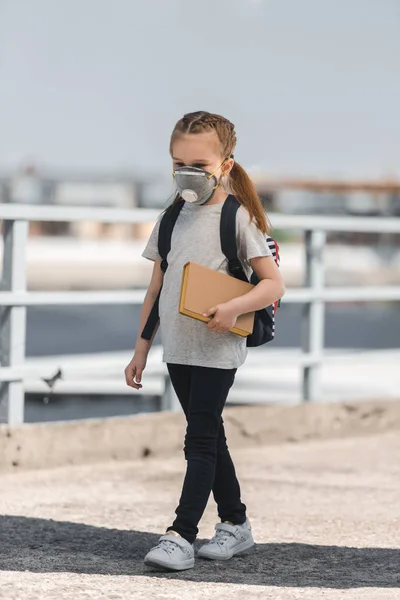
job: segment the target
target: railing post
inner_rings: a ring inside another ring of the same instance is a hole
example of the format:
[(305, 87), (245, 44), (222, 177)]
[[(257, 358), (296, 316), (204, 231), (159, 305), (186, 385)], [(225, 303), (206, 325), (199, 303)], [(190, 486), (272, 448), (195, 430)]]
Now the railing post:
[[(320, 392), (320, 367), (323, 359), (324, 343), (325, 313), (325, 304), (323, 300), (315, 299), (305, 306), (304, 315), (302, 322), (302, 343), (303, 351), (317, 357), (319, 363), (303, 367), (302, 394), (303, 401), (318, 400)], [(323, 253), (326, 240), (326, 232), (318, 230), (305, 232), (306, 267), (305, 280), (305, 285), (315, 291), (321, 291), (324, 287), (325, 280), (324, 271)]]
[(180, 404), (170, 378), (167, 374), (165, 377), (165, 384), (164, 393), (161, 400), (161, 410), (176, 412), (180, 412)]
[[(3, 237), (4, 241), (3, 254), (3, 269), (0, 287), (1, 291), (26, 292), (26, 249), (28, 234), (28, 222), (21, 220), (16, 221), (6, 220), (3, 223)], [(26, 320), (26, 306), (6, 306), (0, 308), (0, 365), (13, 367), (23, 365), (25, 360)], [(11, 425), (21, 424), (24, 420), (24, 385), (22, 380), (0, 383), (0, 422), (6, 422)]]

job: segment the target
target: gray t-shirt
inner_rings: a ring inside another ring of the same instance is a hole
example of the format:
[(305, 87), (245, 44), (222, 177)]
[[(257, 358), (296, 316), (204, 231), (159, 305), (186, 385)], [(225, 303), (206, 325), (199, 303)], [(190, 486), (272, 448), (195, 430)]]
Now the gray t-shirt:
[[(178, 313), (183, 267), (189, 260), (228, 274), (227, 260), (221, 250), (220, 237), (220, 219), (223, 204), (203, 205), (199, 206), (186, 203), (180, 213), (172, 234), (171, 249), (168, 255), (168, 268), (164, 276), (159, 309), (164, 362), (177, 364), (230, 369), (239, 367), (245, 360), (247, 351), (246, 339), (231, 332), (216, 333), (206, 328), (207, 324)], [(244, 207), (239, 207), (236, 221), (238, 256), (248, 277), (251, 272), (250, 259), (271, 255), (264, 235), (250, 219), (249, 214)], [(158, 233), (161, 215), (154, 228), (142, 256), (153, 261), (161, 259), (158, 253)]]

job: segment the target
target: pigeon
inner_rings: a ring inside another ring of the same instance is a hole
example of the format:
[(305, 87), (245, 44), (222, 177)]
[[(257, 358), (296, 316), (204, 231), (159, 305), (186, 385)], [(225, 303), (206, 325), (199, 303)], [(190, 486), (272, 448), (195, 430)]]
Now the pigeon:
[(63, 379), (63, 375), (60, 367), (57, 372), (50, 378), (41, 378), (48, 386), (50, 390), (50, 394), (44, 397), (43, 400), (46, 404), (49, 402), (51, 393), (53, 392), (53, 389), (58, 379)]

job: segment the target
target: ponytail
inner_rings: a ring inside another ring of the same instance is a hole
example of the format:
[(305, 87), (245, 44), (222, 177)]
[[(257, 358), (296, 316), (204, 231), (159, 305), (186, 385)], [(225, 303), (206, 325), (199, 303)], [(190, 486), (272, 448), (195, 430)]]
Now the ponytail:
[(254, 185), (247, 173), (236, 161), (230, 172), (229, 177), (229, 185), (233, 194), (247, 210), (249, 212), (251, 220), (254, 220), (259, 230), (267, 235), (270, 229), (270, 223), (266, 215)]

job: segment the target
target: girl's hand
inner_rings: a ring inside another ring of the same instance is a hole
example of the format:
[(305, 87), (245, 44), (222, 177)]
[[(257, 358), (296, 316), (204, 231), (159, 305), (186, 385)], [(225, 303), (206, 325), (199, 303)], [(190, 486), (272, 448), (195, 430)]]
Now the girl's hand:
[(234, 326), (239, 315), (229, 302), (227, 302), (211, 308), (203, 315), (207, 317), (213, 316), (209, 322), (206, 327), (217, 333), (222, 333), (227, 332)]
[(142, 374), (146, 366), (147, 359), (147, 355), (143, 354), (137, 354), (135, 353), (134, 357), (125, 369), (125, 377), (127, 385), (135, 389), (140, 389), (143, 387), (141, 383)]

